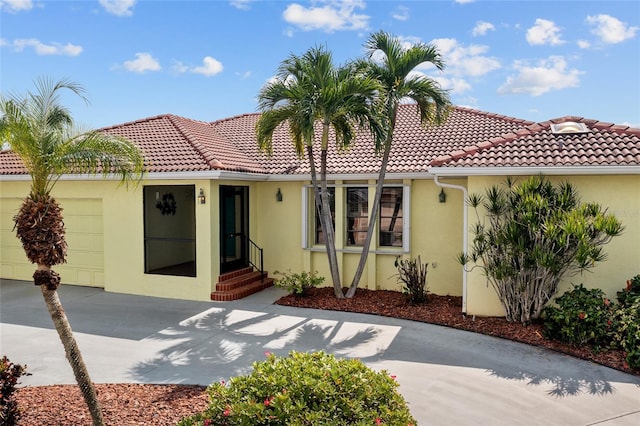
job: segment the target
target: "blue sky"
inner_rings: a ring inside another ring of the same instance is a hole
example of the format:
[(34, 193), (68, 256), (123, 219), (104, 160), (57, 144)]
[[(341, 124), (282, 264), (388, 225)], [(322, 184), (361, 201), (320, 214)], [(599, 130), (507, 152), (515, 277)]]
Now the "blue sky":
[(85, 87), (92, 101), (88, 107), (73, 95), (62, 98), (78, 122), (94, 129), (167, 113), (208, 121), (256, 111), (256, 97), (261, 87), (272, 77), (280, 62), (292, 54), (302, 54), (312, 46), (325, 45), (333, 54), (337, 65), (363, 55), (363, 44), (371, 32), (383, 30), (401, 38), (406, 44), (418, 41), (437, 45), (447, 65), (443, 73), (426, 66), (418, 70), (448, 88), (454, 104), (538, 122), (569, 115), (640, 127), (640, 2), (634, 1), (370, 1), (358, 0), (336, 1), (145, 1), (125, 0), (73, 1), (1, 0), (0, 5), (0, 80), (2, 93), (26, 93), (38, 77), (69, 78)]

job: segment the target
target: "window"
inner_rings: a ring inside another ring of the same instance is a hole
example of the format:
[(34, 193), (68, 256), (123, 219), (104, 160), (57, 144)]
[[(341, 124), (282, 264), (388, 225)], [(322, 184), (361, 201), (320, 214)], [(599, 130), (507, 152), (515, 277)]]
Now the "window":
[(379, 245), (383, 246), (402, 247), (403, 243), (402, 239), (403, 235), (403, 187), (385, 187), (383, 190), (380, 205), (379, 230)]
[[(324, 244), (325, 242), (324, 234), (322, 230), (318, 208), (314, 208), (315, 226), (315, 244)], [(333, 225), (335, 230), (335, 188), (331, 187), (332, 188), (328, 188), (330, 207)], [(312, 190), (311, 194), (314, 200), (314, 206), (316, 205), (315, 200), (315, 196)]]
[(347, 189), (347, 245), (362, 246), (365, 240), (368, 226), (368, 188), (355, 188), (351, 187)]
[[(369, 222), (369, 199), (375, 189), (373, 184), (366, 186), (357, 186), (350, 184), (338, 184), (329, 188), (331, 214), (337, 239), (336, 243), (338, 250), (344, 250), (348, 252), (354, 252), (363, 246), (366, 239)], [(372, 247), (390, 250), (409, 250), (410, 238), (408, 226), (410, 222), (410, 186), (398, 183), (391, 183), (383, 188), (377, 216), (376, 233), (372, 239)], [(320, 218), (315, 207), (315, 200), (312, 185), (304, 186), (302, 195), (303, 205), (302, 214), (303, 220), (302, 247), (319, 249), (318, 245), (325, 245), (325, 237), (320, 225)], [(340, 204), (336, 206), (336, 198)]]

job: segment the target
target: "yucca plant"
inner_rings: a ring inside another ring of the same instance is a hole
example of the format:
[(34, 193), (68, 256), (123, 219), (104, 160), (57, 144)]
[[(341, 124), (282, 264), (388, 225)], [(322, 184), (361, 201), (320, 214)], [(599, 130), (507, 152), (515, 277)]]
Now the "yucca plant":
[[(569, 183), (562, 183), (556, 186), (543, 176), (533, 176), (516, 185), (510, 178), (503, 187), (491, 186), (484, 195), (472, 194), (466, 202), (478, 213), (473, 245), (468, 255), (460, 254), (459, 261), (465, 265), (470, 262), (481, 268), (498, 295), (508, 321), (519, 321), (526, 324), (539, 318), (544, 307), (555, 294), (563, 277), (590, 269), (598, 262), (606, 259), (602, 246), (624, 231), (621, 222), (596, 203), (580, 203), (576, 189)], [(485, 220), (481, 220), (480, 209), (484, 210)]]
[(60, 104), (60, 92), (68, 89), (88, 102), (83, 87), (66, 79), (55, 81), (44, 77), (35, 82), (37, 90), (22, 96), (14, 94), (0, 97), (0, 135), (14, 153), (19, 156), (31, 178), (31, 189), (14, 219), (15, 229), (29, 260), (38, 266), (33, 276), (35, 285), (40, 286), (47, 307), (65, 350), (66, 354), (93, 420), (95, 426), (104, 424), (96, 393), (57, 292), (61, 277), (51, 267), (66, 262), (67, 246), (61, 207), (51, 195), (51, 190), (62, 175), (70, 173), (102, 173), (105, 177), (115, 173), (125, 183), (141, 177), (143, 169), (143, 159), (139, 150), (128, 140), (95, 131), (83, 132), (76, 128), (70, 112)]

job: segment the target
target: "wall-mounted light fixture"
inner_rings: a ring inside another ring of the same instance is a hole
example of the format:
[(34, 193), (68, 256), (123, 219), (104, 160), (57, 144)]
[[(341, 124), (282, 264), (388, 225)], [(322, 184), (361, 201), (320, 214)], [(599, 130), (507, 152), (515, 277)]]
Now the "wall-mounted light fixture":
[(441, 189), (441, 193), (440, 191), (438, 198), (439, 196), (439, 202), (442, 203), (446, 203), (446, 194), (442, 188)]
[(280, 188), (278, 188), (276, 195), (276, 201), (278, 202), (282, 202), (283, 200), (283, 195)]
[(206, 203), (206, 197), (203, 189), (201, 188), (200, 188), (198, 197), (197, 197), (201, 205)]

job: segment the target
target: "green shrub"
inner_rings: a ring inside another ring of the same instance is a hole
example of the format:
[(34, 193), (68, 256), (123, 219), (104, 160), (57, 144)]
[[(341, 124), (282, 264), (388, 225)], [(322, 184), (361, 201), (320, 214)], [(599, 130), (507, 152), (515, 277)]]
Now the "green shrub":
[(633, 301), (640, 299), (640, 274), (627, 281), (626, 287), (621, 291), (617, 292), (617, 298), (620, 305), (625, 307), (630, 306), (635, 302)]
[(178, 426), (241, 425), (370, 425), (382, 424), (398, 426), (416, 424), (403, 398), (397, 391), (398, 383), (384, 371), (376, 372), (367, 367), (359, 360), (337, 359), (332, 355), (321, 352), (311, 353), (291, 352), (288, 357), (278, 357), (268, 353), (266, 361), (254, 363), (252, 374), (233, 378), (227, 383), (214, 383), (208, 389), (211, 404), (204, 412), (182, 420)]
[(485, 194), (471, 194), (466, 201), (475, 211), (478, 219), (471, 231), (475, 234), (469, 253), (460, 253), (458, 259), (462, 265), (471, 264), (482, 271), (497, 294), (505, 311), (506, 321), (517, 321), (527, 324), (540, 318), (544, 308), (557, 293), (559, 284), (565, 277), (592, 269), (596, 264), (607, 259), (603, 246), (622, 233), (625, 228), (618, 219), (597, 203), (581, 202), (577, 191), (571, 183), (553, 184), (546, 176), (531, 176), (518, 184), (509, 178), (504, 186), (492, 186), (486, 189)]
[(629, 366), (635, 370), (640, 370), (640, 298), (636, 298), (634, 302), (628, 306), (620, 306), (616, 313), (616, 329), (615, 340), (622, 348), (626, 354), (626, 360)]
[(291, 294), (303, 297), (307, 295), (310, 289), (319, 286), (324, 282), (325, 278), (317, 275), (317, 271), (314, 273), (304, 271), (300, 273), (291, 273), (290, 271), (284, 272), (275, 271), (274, 274), (282, 276), (280, 278), (275, 280), (275, 286), (284, 289)]
[(587, 289), (581, 284), (556, 299), (557, 306), (546, 306), (543, 311), (545, 337), (578, 346), (586, 344), (591, 344), (598, 348), (611, 345), (615, 329), (614, 324), (614, 313), (610, 300), (606, 298), (604, 292), (599, 289)]
[(20, 417), (20, 413), (14, 395), (19, 378), (23, 375), (27, 375), (25, 366), (14, 364), (4, 355), (0, 362), (0, 425), (7, 426), (11, 426), (16, 424)]
[(396, 259), (394, 264), (398, 271), (398, 281), (403, 283), (403, 293), (408, 296), (410, 302), (414, 304), (423, 303), (427, 301), (427, 294), (428, 292), (426, 280), (427, 270), (427, 264), (422, 264), (420, 256), (415, 259), (402, 259), (398, 256)]

